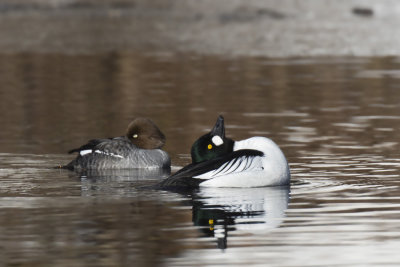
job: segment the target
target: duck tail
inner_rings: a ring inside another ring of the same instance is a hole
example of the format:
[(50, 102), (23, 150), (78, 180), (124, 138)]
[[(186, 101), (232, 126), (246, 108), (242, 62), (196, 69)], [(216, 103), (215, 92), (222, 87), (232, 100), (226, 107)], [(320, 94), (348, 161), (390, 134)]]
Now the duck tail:
[(59, 165), (52, 168), (54, 169), (61, 169), (74, 170), (74, 160), (72, 161), (66, 165)]
[(51, 168), (54, 169), (64, 169), (73, 170), (75, 169), (71, 166), (67, 165), (59, 165)]

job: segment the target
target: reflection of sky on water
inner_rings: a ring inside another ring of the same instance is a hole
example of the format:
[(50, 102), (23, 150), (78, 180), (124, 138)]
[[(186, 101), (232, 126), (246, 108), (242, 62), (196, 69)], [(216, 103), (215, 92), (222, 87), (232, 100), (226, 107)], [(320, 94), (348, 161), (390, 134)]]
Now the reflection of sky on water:
[(206, 236), (216, 238), (218, 248), (224, 249), (228, 247), (228, 233), (231, 231), (241, 231), (250, 232), (259, 231), (262, 233), (271, 229), (278, 227), (285, 217), (285, 212), (288, 206), (289, 198), (289, 187), (283, 187), (244, 188), (200, 188), (193, 196), (193, 221), (195, 225), (201, 226), (201, 230)]

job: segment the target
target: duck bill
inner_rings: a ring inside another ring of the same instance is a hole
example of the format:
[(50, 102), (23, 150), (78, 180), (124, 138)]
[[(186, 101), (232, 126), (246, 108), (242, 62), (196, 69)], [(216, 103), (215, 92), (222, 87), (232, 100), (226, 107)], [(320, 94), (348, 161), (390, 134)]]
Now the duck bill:
[(224, 119), (221, 115), (218, 118), (216, 123), (214, 127), (211, 131), (211, 135), (213, 136), (217, 135), (221, 137), (223, 139), (225, 136)]

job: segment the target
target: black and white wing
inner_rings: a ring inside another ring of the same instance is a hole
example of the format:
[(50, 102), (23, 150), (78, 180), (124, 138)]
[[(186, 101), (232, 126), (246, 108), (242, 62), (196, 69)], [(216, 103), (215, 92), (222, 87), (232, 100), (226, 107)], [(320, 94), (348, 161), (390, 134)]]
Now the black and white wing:
[(70, 150), (68, 153), (78, 152), (80, 156), (83, 156), (93, 154), (101, 154), (105, 156), (109, 156), (114, 157), (123, 158), (127, 156), (127, 144), (131, 146), (131, 142), (127, 141), (125, 137), (115, 137), (117, 138), (99, 139), (93, 139), (89, 141), (85, 144), (78, 148)]
[[(67, 152), (70, 154), (77, 152), (81, 154), (81, 155), (87, 153), (85, 152), (90, 153), (94, 151), (92, 150), (95, 150), (97, 145), (103, 142), (110, 140), (111, 139), (94, 139), (90, 140), (85, 144), (78, 148), (73, 149)], [(82, 154), (80, 153), (83, 151), (84, 151)]]
[(235, 151), (227, 155), (210, 160), (194, 164), (193, 163), (188, 165), (173, 175), (161, 182), (158, 186), (161, 188), (186, 187), (198, 187), (200, 183), (213, 178), (224, 175), (242, 172), (257, 167), (261, 167), (260, 157), (264, 155), (262, 151), (247, 149)]

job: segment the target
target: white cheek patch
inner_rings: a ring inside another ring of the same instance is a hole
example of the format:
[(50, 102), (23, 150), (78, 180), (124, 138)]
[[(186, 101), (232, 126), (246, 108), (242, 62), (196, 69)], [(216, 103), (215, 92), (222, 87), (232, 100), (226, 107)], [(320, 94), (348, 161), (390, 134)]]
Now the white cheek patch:
[(224, 143), (221, 137), (216, 135), (217, 136), (213, 136), (212, 138), (212, 142), (217, 146), (219, 146), (223, 144)]

